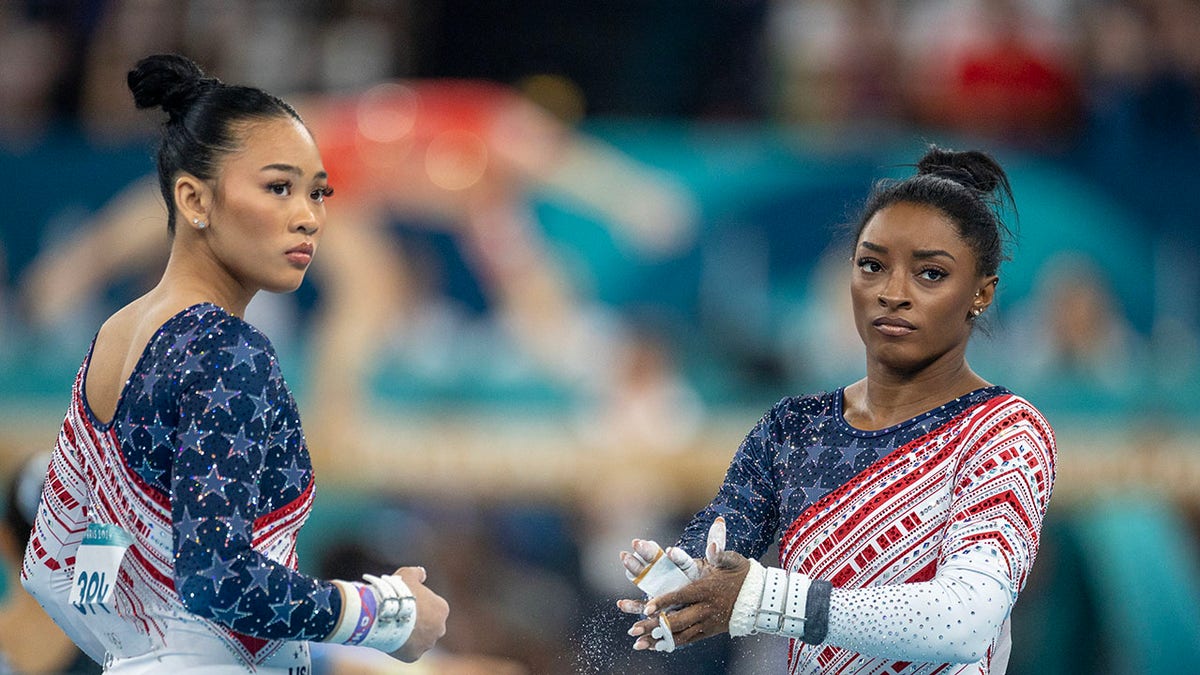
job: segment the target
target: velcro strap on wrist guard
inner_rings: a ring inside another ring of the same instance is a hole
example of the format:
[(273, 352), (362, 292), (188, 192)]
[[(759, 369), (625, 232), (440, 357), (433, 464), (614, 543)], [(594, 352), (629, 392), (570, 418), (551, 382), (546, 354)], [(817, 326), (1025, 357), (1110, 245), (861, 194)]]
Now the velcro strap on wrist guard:
[(343, 609), (339, 624), (325, 642), (371, 647), (389, 653), (401, 648), (411, 634), (416, 621), (416, 603), (415, 598), (408, 587), (399, 576), (387, 575), (380, 577), (364, 575), (367, 584), (337, 580), (332, 581), (342, 590)]
[(763, 594), (755, 622), (756, 631), (775, 633), (779, 631), (780, 621), (784, 612), (787, 594), (788, 576), (785, 570), (770, 566), (766, 571), (766, 576)]
[(376, 576), (364, 573), (363, 578), (368, 582), (378, 601), (377, 617), (373, 626), (358, 644), (390, 653), (400, 649), (409, 638), (415, 626), (417, 615), (417, 610), (415, 597), (405, 582), (397, 575), (388, 575)]
[(789, 576), (787, 598), (785, 609), (779, 629), (779, 634), (792, 638), (802, 639), (805, 629), (806, 606), (809, 589), (811, 582), (810, 578), (797, 572), (791, 572)]

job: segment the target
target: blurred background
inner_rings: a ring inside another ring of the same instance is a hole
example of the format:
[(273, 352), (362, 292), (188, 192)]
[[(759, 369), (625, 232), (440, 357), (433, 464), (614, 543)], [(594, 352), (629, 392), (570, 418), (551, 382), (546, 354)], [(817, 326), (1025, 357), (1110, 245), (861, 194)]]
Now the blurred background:
[[(25, 459), (52, 447), (76, 370), (100, 321), (158, 281), (167, 248), (164, 207), (151, 182), (157, 116), (135, 110), (123, 78), (140, 56), (178, 50), (224, 81), (258, 85), (293, 102), (314, 130), (335, 187), (322, 252), (299, 292), (257, 297), (247, 314), (274, 342), (302, 410), (320, 484), (315, 508), (301, 541), (301, 569), (334, 576), (420, 563), (453, 609), (439, 653), (395, 673), (777, 673), (785, 641), (715, 639), (668, 657), (633, 653), (614, 600), (631, 593), (616, 556), (633, 536), (673, 541), (684, 521), (713, 495), (741, 438), (780, 397), (840, 386), (863, 376), (862, 349), (848, 317), (849, 244), (842, 232), (875, 178), (908, 175), (927, 143), (991, 151), (1010, 172), (1019, 212), (1009, 220), (1019, 239), (1002, 271), (997, 302), (968, 352), (976, 372), (1029, 398), (1052, 422), (1059, 437), (1059, 475), (1035, 570), (1014, 612), (1012, 673), (1186, 673), (1200, 654), (1200, 340), (1200, 252), (1195, 188), (1200, 180), (1200, 4), (1191, 0), (526, 0), (10, 0), (0, 3), (0, 183), (8, 196), (0, 213), (0, 471), (12, 495)], [(373, 665), (337, 652), (318, 654), (317, 672), (369, 672)], [(15, 602), (11, 561), (0, 617)]]

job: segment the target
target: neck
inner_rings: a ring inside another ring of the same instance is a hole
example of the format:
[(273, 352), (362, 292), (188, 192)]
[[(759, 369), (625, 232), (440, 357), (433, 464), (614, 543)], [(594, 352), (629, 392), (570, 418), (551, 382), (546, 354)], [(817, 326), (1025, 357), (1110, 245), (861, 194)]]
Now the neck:
[(188, 306), (202, 302), (210, 302), (221, 307), (234, 316), (243, 316), (247, 306), (256, 291), (243, 285), (209, 251), (207, 246), (200, 242), (181, 243), (177, 236), (162, 278), (154, 292), (166, 301), (183, 306)]
[(949, 354), (921, 370), (909, 372), (895, 370), (877, 362), (869, 362), (867, 378), (852, 386), (858, 396), (857, 415), (865, 423), (876, 423), (888, 426), (934, 408), (988, 384), (970, 369), (961, 351), (956, 355)]

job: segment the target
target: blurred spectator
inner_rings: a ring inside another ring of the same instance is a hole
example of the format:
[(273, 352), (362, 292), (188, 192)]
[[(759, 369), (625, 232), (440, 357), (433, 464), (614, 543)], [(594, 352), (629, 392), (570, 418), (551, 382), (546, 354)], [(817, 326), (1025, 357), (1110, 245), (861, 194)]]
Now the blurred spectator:
[(854, 269), (849, 247), (834, 245), (822, 255), (812, 271), (803, 297), (787, 316), (781, 339), (791, 382), (798, 387), (829, 390), (865, 376), (866, 363), (861, 341), (857, 335), (849, 297), (851, 275)]
[(901, 112), (898, 73), (898, 45), (895, 27), (901, 7), (896, 3), (877, 0), (776, 0), (772, 5), (764, 40), (775, 69), (773, 88), (776, 117), (792, 124), (814, 125), (834, 131), (844, 127), (859, 128), (895, 123)]
[(183, 21), (186, 4), (170, 0), (120, 0), (113, 2), (99, 3), (100, 11), (84, 58), (78, 115), (82, 125), (95, 140), (106, 140), (144, 134), (148, 127), (145, 115), (130, 105), (125, 80), (131, 65), (148, 54), (178, 51), (183, 43)]
[(1049, 17), (1025, 0), (988, 0), (984, 2), (925, 2), (922, 11), (910, 11), (906, 50), (909, 69), (905, 76), (910, 105), (919, 123), (949, 128), (1019, 146), (1052, 145), (1071, 133), (1079, 119), (1079, 80), (1073, 55), (1073, 40)]
[(54, 97), (64, 73), (63, 65), (66, 49), (61, 35), (49, 22), (27, 19), (8, 4), (0, 6), (0, 149), (9, 152), (24, 152), (57, 120)]
[(1103, 272), (1093, 261), (1066, 251), (1049, 259), (1043, 264), (1031, 295), (1007, 322), (1011, 341), (1007, 354), (1019, 356), (1013, 376), (1037, 398), (1039, 392), (1065, 395), (1067, 400), (1086, 406), (1089, 402), (1127, 400), (1141, 383), (1147, 355), (1144, 341), (1130, 325), (1118, 300), (1111, 290)]
[(0, 604), (0, 675), (34, 675), (38, 674), (81, 675), (102, 672), (102, 667), (83, 654), (50, 618), (32, 596), (21, 587), (20, 571), (25, 548), (28, 543), (40, 500), (43, 481), (50, 458), (49, 452), (33, 455), (20, 464), (8, 483), (6, 490), (7, 503), (4, 518), (0, 522), (0, 558), (5, 572), (3, 600)]

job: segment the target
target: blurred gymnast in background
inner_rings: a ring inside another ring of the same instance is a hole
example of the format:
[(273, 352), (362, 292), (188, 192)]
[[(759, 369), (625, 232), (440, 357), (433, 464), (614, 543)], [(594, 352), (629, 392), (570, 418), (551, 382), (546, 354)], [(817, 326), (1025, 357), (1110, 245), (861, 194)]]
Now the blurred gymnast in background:
[[(425, 586), (425, 568), (406, 567), (353, 581), (318, 579), (297, 571), (296, 540), (314, 499), (314, 472), (298, 411), (268, 337), (241, 317), (258, 291), (289, 292), (298, 288), (322, 239), (331, 187), (313, 137), (293, 107), (260, 89), (223, 84), (180, 55), (158, 55), (141, 60), (127, 78), (136, 106), (167, 112), (157, 156), (159, 185), (166, 203), (171, 256), (158, 284), (104, 321), (81, 363), (45, 481), (35, 525), (22, 565), (22, 583), (77, 645), (109, 673), (311, 673), (309, 641), (372, 647), (406, 661), (416, 660), (445, 633), (447, 603)], [(163, 226), (160, 218), (138, 227)]]
[[(340, 197), (329, 204), (329, 219), (339, 227), (313, 268), (321, 299), (309, 360), (312, 397), (320, 401), (311, 424), (319, 437), (341, 441), (366, 418), (366, 383), (380, 349), (397, 320), (410, 320), (421, 301), (420, 262), (405, 251), (388, 226), (398, 220), (451, 233), (478, 278), (504, 329), (543, 372), (595, 401), (621, 401), (619, 410), (636, 409), (637, 400), (655, 401), (687, 394), (667, 369), (656, 384), (618, 364), (639, 358), (645, 347), (617, 322), (599, 320), (543, 238), (529, 197), (536, 189), (612, 224), (617, 240), (639, 255), (660, 256), (678, 252), (690, 243), (697, 208), (691, 195), (668, 175), (633, 160), (608, 145), (579, 133), (512, 88), (482, 81), (416, 80), (385, 82), (358, 93), (312, 96), (297, 103), (318, 144)], [(40, 325), (51, 325), (69, 314), (89, 289), (116, 275), (162, 266), (161, 235), (144, 224), (161, 219), (164, 208), (147, 178), (114, 197), (78, 235), (61, 246), (48, 249), (32, 267), (24, 282), (25, 304)]]
[[(620, 554), (628, 573), (651, 598), (619, 601), (622, 611), (646, 615), (633, 625), (634, 648), (664, 651), (724, 632), (737, 636), (765, 632), (790, 637), (788, 673), (948, 673), (982, 675), (1004, 673), (1010, 652), (1009, 615), (1034, 562), (1055, 473), (1055, 438), (1047, 421), (1028, 401), (976, 374), (965, 360), (966, 346), (978, 320), (994, 300), (1005, 230), (999, 207), (1012, 199), (1005, 171), (987, 154), (930, 149), (919, 161), (915, 177), (877, 183), (856, 224), (849, 287), (854, 324), (866, 350), (866, 378), (828, 392), (784, 398), (763, 416), (738, 449), (717, 496), (687, 526), (678, 544), (664, 553), (654, 541), (634, 540), (633, 551)], [(756, 561), (778, 537), (781, 567), (764, 567)], [(678, 583), (660, 583), (671, 574)]]

